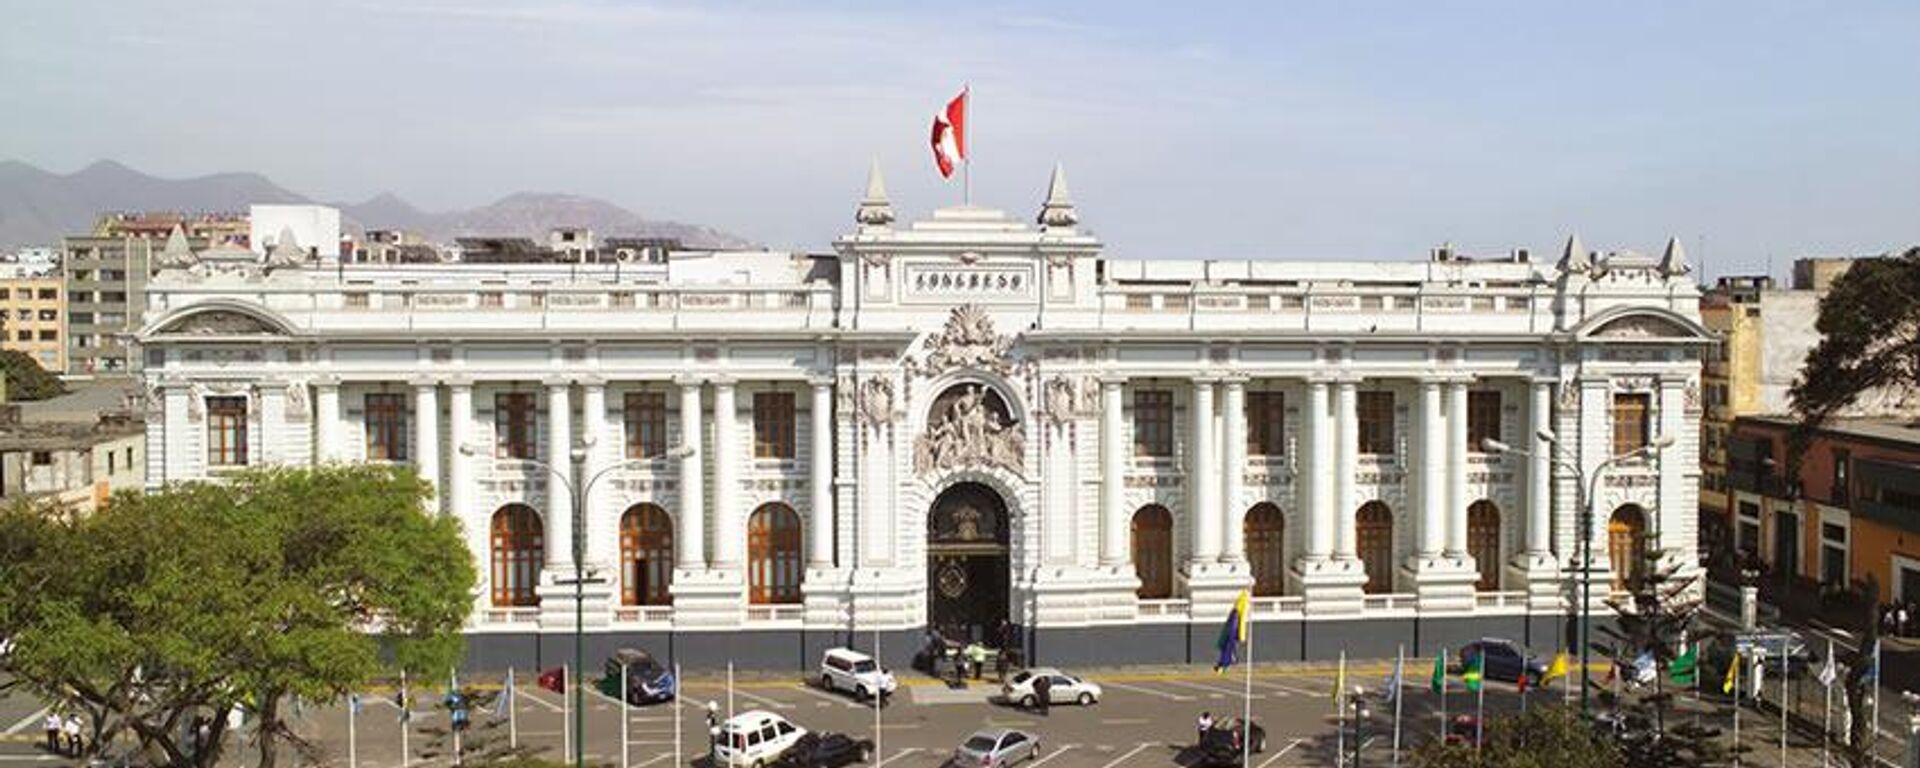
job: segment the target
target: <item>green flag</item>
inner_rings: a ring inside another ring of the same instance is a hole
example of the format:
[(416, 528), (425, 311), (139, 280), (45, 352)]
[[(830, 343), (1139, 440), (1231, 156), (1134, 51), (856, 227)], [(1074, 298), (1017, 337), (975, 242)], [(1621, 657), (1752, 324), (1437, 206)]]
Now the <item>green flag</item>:
[(1698, 672), (1698, 643), (1690, 645), (1685, 651), (1671, 661), (1669, 665), (1670, 680), (1673, 684), (1691, 686), (1695, 683)]
[(1478, 692), (1481, 688), (1484, 669), (1484, 651), (1473, 655), (1468, 661), (1463, 674), (1464, 685), (1467, 691)]
[(1446, 656), (1445, 649), (1443, 648), (1437, 652), (1432, 670), (1430, 685), (1432, 692), (1439, 694), (1443, 692), (1446, 686)]

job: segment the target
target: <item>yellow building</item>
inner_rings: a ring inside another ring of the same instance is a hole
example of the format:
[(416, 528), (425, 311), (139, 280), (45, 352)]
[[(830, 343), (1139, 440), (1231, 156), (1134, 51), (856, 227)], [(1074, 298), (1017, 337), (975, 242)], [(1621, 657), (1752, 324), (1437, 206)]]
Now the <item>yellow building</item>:
[(0, 343), (0, 348), (24, 352), (34, 358), (41, 368), (56, 374), (64, 373), (67, 367), (65, 333), (67, 319), (67, 300), (62, 276), (54, 276), (0, 280), (0, 329), (4, 329), (4, 343)]

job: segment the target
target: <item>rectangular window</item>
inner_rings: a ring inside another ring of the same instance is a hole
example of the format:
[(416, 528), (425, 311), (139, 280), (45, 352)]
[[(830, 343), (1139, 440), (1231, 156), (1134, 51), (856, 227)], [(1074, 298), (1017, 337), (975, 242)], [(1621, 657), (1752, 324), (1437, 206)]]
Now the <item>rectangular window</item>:
[(1248, 392), (1246, 403), (1247, 435), (1247, 450), (1249, 456), (1270, 457), (1284, 456), (1285, 451), (1285, 404), (1283, 392)]
[(1736, 523), (1736, 539), (1735, 544), (1737, 553), (1749, 558), (1757, 557), (1761, 530), (1759, 505), (1755, 502), (1741, 501), (1738, 505), (1738, 519)]
[(761, 392), (754, 395), (753, 407), (754, 439), (754, 456), (758, 459), (793, 459), (795, 455), (795, 432), (794, 395), (784, 392)]
[(37, 290), (37, 300), (56, 300), (58, 295), (58, 289), (45, 288)]
[(1494, 390), (1476, 390), (1468, 392), (1467, 406), (1468, 432), (1468, 451), (1473, 452), (1483, 451), (1487, 440), (1501, 440), (1501, 411), (1502, 403), (1501, 392)]
[(38, 331), (38, 339), (41, 341), (57, 341), (57, 331), (53, 329), (43, 329)]
[(33, 451), (31, 454), (31, 461), (34, 466), (49, 466), (53, 464), (53, 460), (51, 452), (47, 451)]
[(1358, 449), (1361, 454), (1388, 456), (1395, 454), (1395, 442), (1394, 397), (1391, 391), (1361, 391), (1357, 393)]
[(237, 396), (220, 396), (206, 398), (208, 464), (216, 467), (243, 466), (248, 463), (247, 445), (248, 441), (248, 419), (246, 398)]
[(507, 459), (535, 459), (536, 406), (534, 393), (500, 393), (495, 395), (495, 409), (496, 457)]
[(407, 440), (409, 417), (406, 395), (390, 393), (370, 393), (365, 396), (365, 431), (367, 446), (367, 459), (371, 461), (406, 461), (408, 457)]
[(1133, 435), (1134, 451), (1136, 456), (1161, 458), (1173, 456), (1173, 393), (1166, 390), (1137, 390), (1134, 394)]
[(667, 421), (665, 394), (660, 392), (630, 392), (625, 395), (626, 455), (628, 459), (645, 459), (663, 457), (666, 452), (666, 437)]
[(1845, 586), (1848, 582), (1847, 545), (1847, 529), (1844, 525), (1823, 522), (1821, 528), (1821, 567), (1822, 583), (1826, 585)]
[(486, 291), (479, 294), (479, 304), (481, 308), (500, 308), (504, 307), (504, 294), (498, 291)]
[(1615, 393), (1612, 402), (1613, 437), (1613, 452), (1617, 455), (1640, 450), (1648, 446), (1650, 439), (1650, 393)]
[(1848, 506), (1850, 498), (1850, 451), (1835, 448), (1833, 452), (1833, 468), (1832, 485), (1830, 493), (1831, 503), (1835, 506)]

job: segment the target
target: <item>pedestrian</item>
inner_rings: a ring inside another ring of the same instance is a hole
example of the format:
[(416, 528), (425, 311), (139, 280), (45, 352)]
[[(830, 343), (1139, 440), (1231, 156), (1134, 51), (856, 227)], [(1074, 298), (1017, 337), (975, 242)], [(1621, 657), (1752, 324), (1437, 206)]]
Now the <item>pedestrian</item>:
[(986, 661), (987, 651), (986, 647), (980, 643), (976, 642), (969, 645), (966, 650), (968, 664), (971, 668), (971, 675), (974, 680), (981, 680)]
[(717, 702), (711, 700), (707, 703), (706, 712), (706, 723), (709, 736), (709, 762), (711, 763), (717, 758), (716, 749), (720, 736), (719, 719)]
[(1907, 604), (1903, 601), (1899, 606), (1896, 613), (1895, 623), (1896, 627), (1896, 635), (1903, 636), (1909, 634), (1909, 615)]
[(69, 714), (64, 723), (64, 729), (67, 739), (71, 757), (80, 757), (84, 747), (80, 720), (76, 714)]
[(1040, 714), (1048, 714), (1050, 707), (1051, 675), (1037, 675), (1034, 681), (1035, 701)]
[(1011, 649), (1003, 649), (996, 656), (996, 667), (1000, 684), (1005, 684), (1010, 663)]
[(49, 710), (44, 721), (45, 738), (46, 742), (45, 746), (47, 751), (55, 753), (62, 752), (61, 741), (63, 730), (63, 718), (59, 712)]
[(1210, 712), (1204, 711), (1197, 720), (1197, 736), (1196, 743), (1203, 742), (1207, 733), (1213, 728), (1214, 722)]
[(203, 714), (196, 716), (192, 726), (193, 730), (192, 734), (194, 755), (198, 756), (206, 750), (210, 736), (211, 726), (211, 720)]

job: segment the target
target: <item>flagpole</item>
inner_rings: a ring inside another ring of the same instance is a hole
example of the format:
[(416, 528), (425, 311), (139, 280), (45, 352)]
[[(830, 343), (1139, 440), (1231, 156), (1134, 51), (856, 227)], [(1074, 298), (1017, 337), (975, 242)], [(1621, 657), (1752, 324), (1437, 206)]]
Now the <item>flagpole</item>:
[[(1334, 702), (1336, 706), (1336, 728), (1337, 734), (1336, 757), (1335, 766), (1345, 765), (1345, 739), (1344, 672), (1346, 655), (1344, 649), (1340, 651), (1334, 689)], [(1243, 754), (1247, 751), (1244, 747), (1248, 745), (1243, 744)]]
[(1394, 698), (1394, 721), (1392, 766), (1398, 768), (1400, 760), (1401, 742), (1401, 726), (1402, 704), (1404, 696), (1404, 643), (1397, 647), (1396, 662), (1392, 694)]
[(680, 765), (683, 753), (682, 744), (682, 703), (680, 695), (683, 683), (681, 666), (676, 662), (674, 668), (674, 697), (673, 701), (674, 723), (674, 759), (676, 766)]
[[(881, 690), (877, 689), (873, 692), (874, 716), (874, 732), (875, 760), (880, 762), (884, 759), (881, 752), (883, 739), (881, 698), (885, 693)], [(880, 637), (880, 630), (876, 627), (873, 631), (873, 655), (877, 667), (881, 658)]]
[(561, 696), (563, 721), (562, 725), (563, 743), (563, 757), (575, 754), (572, 745), (573, 735), (571, 725), (573, 721), (570, 713), (572, 693), (570, 686), (576, 685), (577, 681), (572, 678), (571, 672), (567, 664), (563, 663), (562, 670), (563, 692)]
[(1833, 641), (1829, 638), (1826, 658), (1827, 674), (1823, 684), (1825, 690), (1824, 697), (1822, 741), (1822, 763), (1823, 768), (1829, 765), (1829, 750), (1831, 725), (1833, 676), (1831, 672), (1834, 663), (1833, 648)]
[(1475, 658), (1481, 669), (1476, 694), (1475, 741), (1475, 752), (1480, 753), (1483, 741), (1485, 684), (1484, 646), (1481, 655)]
[(359, 704), (358, 694), (350, 694), (349, 700), (348, 745), (349, 768), (357, 768), (357, 731), (356, 726)]
[(515, 679), (514, 669), (510, 666), (507, 677), (507, 684), (509, 733), (510, 749), (517, 750), (517, 711), (516, 693), (514, 689)]
[(1788, 736), (1788, 678), (1789, 674), (1788, 665), (1788, 647), (1783, 639), (1781, 647), (1781, 663), (1780, 696), (1779, 706), (1781, 715), (1780, 751), (1782, 768), (1786, 768), (1787, 762)]
[(1245, 622), (1247, 642), (1245, 678), (1243, 694), (1242, 747), (1242, 768), (1248, 768), (1252, 747), (1250, 739), (1251, 733), (1251, 695), (1254, 657), (1253, 652), (1254, 633), (1251, 615), (1239, 617), (1241, 621)]
[(409, 727), (411, 714), (410, 709), (411, 705), (407, 682), (407, 674), (404, 666), (401, 671), (400, 703), (401, 711), (400, 719), (401, 725), (401, 768), (407, 768), (410, 762)]
[(449, 713), (449, 730), (452, 736), (455, 759), (454, 764), (458, 766), (463, 764), (461, 729), (455, 726), (454, 719), (457, 711), (454, 707), (463, 703), (460, 699), (457, 678), (457, 669), (450, 667)]
[(1737, 671), (1743, 661), (1736, 650), (1733, 666), (1735, 670), (1733, 690), (1733, 746), (1732, 750), (1734, 763), (1736, 768), (1742, 764), (1740, 745), (1740, 693), (1743, 683), (1738, 678)]
[(1439, 652), (1440, 678), (1441, 685), (1440, 696), (1439, 717), (1440, 737), (1442, 744), (1445, 744), (1448, 736), (1447, 723), (1447, 696), (1450, 682), (1446, 674), (1445, 665), (1446, 650), (1443, 645)]
[(963, 205), (971, 206), (971, 163), (973, 136), (973, 129), (971, 115), (971, 97), (970, 84), (963, 84), (962, 117), (961, 128), (964, 132), (962, 140), (966, 142), (965, 155), (962, 159), (963, 171)]
[(628, 687), (628, 665), (624, 663), (621, 666), (620, 696), (621, 702), (620, 712), (621, 716), (621, 768), (629, 768), (629, 731), (630, 723)]

